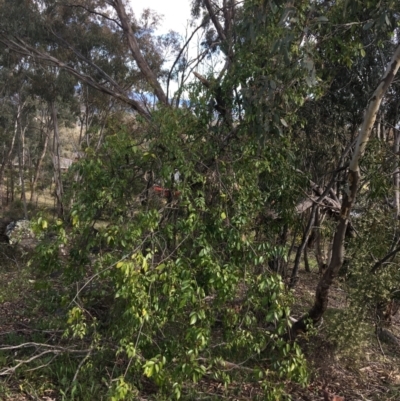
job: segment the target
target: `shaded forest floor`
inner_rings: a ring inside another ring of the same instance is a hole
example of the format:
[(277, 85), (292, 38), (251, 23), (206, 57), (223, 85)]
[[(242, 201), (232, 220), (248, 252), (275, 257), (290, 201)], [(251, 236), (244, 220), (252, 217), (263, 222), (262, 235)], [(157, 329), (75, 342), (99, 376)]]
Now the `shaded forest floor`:
[[(293, 399), (298, 400), (312, 401), (323, 400), (323, 387), (327, 389), (330, 394), (344, 397), (346, 401), (357, 401), (400, 400), (400, 318), (399, 313), (394, 316), (390, 330), (399, 341), (395, 344), (392, 338), (378, 338), (373, 327), (365, 327), (357, 334), (357, 327), (352, 329), (356, 332), (353, 338), (345, 338), (341, 346), (335, 345), (334, 336), (336, 320), (348, 305), (347, 294), (342, 283), (339, 278), (335, 283), (330, 293), (329, 306), (321, 326), (316, 333), (299, 340), (308, 362), (311, 372), (311, 380), (307, 389), (293, 388)], [(319, 278), (318, 272), (314, 271), (310, 273), (303, 271), (300, 274), (300, 280), (295, 290), (295, 295), (298, 302), (293, 309), (293, 313), (296, 318), (300, 317), (312, 304), (315, 291)]]
[[(340, 348), (335, 344), (331, 334), (335, 329), (335, 320), (344, 310), (348, 303), (344, 285), (339, 278), (331, 291), (329, 309), (321, 326), (315, 332), (298, 339), (307, 359), (311, 375), (310, 384), (305, 388), (292, 384), (287, 384), (287, 390), (292, 396), (292, 400), (324, 401), (324, 388), (331, 394), (345, 397), (345, 401), (357, 401), (400, 400), (400, 346), (391, 340), (378, 339), (372, 326), (364, 330), (362, 336), (347, 339)], [(38, 327), (51, 318), (51, 310), (35, 309), (35, 292), (32, 285), (32, 278), (24, 267), (25, 260), (3, 250), (0, 258), (9, 258), (5, 269), (0, 262), (0, 344), (6, 345), (9, 338), (17, 335), (28, 341), (40, 340), (43, 333), (39, 333)], [(47, 383), (44, 374), (41, 383), (31, 383), (27, 377), (0, 376), (0, 401), (24, 401), (28, 400), (57, 401), (62, 399), (51, 382)], [(295, 290), (296, 303), (291, 314), (297, 319), (312, 305), (315, 289), (320, 275), (315, 271), (308, 273), (301, 271), (299, 282)], [(238, 386), (238, 394), (235, 400), (262, 399), (262, 390), (254, 383), (239, 382), (231, 386)], [(225, 399), (223, 386), (211, 380), (203, 379), (199, 386), (214, 399)], [(389, 330), (400, 339), (400, 318), (399, 314), (393, 318), (393, 325)], [(0, 354), (0, 369), (7, 359)]]

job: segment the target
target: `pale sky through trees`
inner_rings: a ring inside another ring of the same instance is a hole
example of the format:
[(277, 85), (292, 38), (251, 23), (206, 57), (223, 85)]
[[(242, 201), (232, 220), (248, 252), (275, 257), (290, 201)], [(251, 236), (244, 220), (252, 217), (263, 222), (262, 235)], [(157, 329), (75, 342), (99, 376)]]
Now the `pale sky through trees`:
[(131, 5), (136, 17), (139, 17), (145, 7), (156, 11), (163, 16), (163, 23), (159, 33), (165, 33), (171, 30), (177, 31), (179, 33), (184, 36), (187, 25), (187, 21), (191, 18), (190, 11), (190, 0), (149, 0), (143, 1), (131, 0)]
[[(155, 11), (159, 14), (163, 16), (162, 24), (156, 34), (164, 34), (172, 30), (179, 33), (185, 42), (185, 38), (189, 37), (198, 24), (191, 26), (189, 24), (191, 17), (191, 0), (148, 0), (144, 1), (130, 0), (131, 6), (136, 18), (140, 18), (142, 11), (147, 8)], [(217, 54), (205, 60), (197, 67), (197, 71), (204, 75), (211, 70), (217, 70), (222, 68), (223, 60)], [(200, 31), (192, 40), (189, 46), (187, 55), (189, 59), (195, 59), (202, 50), (199, 46), (202, 34)], [(177, 82), (171, 82), (170, 89), (173, 91), (179, 88)], [(192, 75), (189, 80), (194, 79)]]

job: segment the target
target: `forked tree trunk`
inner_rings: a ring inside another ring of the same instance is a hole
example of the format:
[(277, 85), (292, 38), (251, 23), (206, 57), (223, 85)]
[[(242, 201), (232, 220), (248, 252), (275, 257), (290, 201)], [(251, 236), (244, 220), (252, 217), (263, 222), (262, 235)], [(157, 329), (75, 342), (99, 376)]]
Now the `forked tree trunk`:
[(309, 319), (314, 324), (318, 323), (322, 317), (328, 306), (329, 292), (332, 283), (343, 263), (345, 250), (344, 243), (345, 235), (349, 216), (351, 209), (354, 204), (360, 179), (360, 175), (359, 162), (364, 153), (366, 146), (371, 134), (382, 99), (393, 80), (400, 66), (400, 43), (396, 49), (392, 58), (378, 86), (370, 99), (365, 112), (359, 135), (349, 167), (349, 171), (347, 177), (347, 187), (345, 188), (339, 220), (334, 237), (332, 249), (332, 256), (328, 267), (318, 283), (314, 304), (310, 311), (292, 326), (292, 334), (295, 335), (300, 331), (306, 331), (306, 321)]
[(321, 203), (329, 193), (333, 193), (332, 188), (333, 184), (334, 184), (337, 172), (336, 172), (327, 186), (322, 193), (313, 204), (312, 208), (310, 212), (310, 217), (306, 228), (303, 234), (302, 241), (297, 251), (294, 266), (293, 268), (289, 285), (289, 288), (294, 288), (298, 281), (298, 273), (300, 262), (301, 256), (304, 251), (306, 247), (312, 231), (314, 227), (315, 219), (317, 211)]

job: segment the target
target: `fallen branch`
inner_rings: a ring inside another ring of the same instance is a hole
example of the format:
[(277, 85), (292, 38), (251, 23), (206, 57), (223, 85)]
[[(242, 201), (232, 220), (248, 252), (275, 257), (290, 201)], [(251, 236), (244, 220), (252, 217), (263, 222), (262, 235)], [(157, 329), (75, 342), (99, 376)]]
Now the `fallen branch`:
[(13, 374), (20, 367), (28, 364), (49, 354), (53, 354), (53, 358), (47, 363), (35, 368), (30, 369), (30, 371), (36, 370), (49, 365), (57, 356), (66, 353), (70, 353), (79, 354), (86, 353), (85, 357), (79, 366), (77, 372), (78, 372), (83, 363), (92, 352), (94, 348), (79, 350), (72, 348), (53, 345), (44, 344), (32, 342), (27, 342), (29, 343), (25, 343), (13, 346), (4, 346), (0, 347), (0, 351), (5, 351), (20, 350), (34, 347), (38, 349), (43, 348), (47, 348), (38, 354), (36, 354), (24, 360), (17, 360), (18, 363), (14, 366), (6, 368), (0, 370), (0, 376), (4, 376)]

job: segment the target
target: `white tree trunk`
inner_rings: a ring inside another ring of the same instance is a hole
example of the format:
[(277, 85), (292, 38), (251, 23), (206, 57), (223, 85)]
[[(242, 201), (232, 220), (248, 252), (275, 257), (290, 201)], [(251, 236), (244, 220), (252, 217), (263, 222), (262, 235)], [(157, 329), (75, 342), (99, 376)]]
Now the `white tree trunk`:
[(306, 315), (293, 325), (293, 333), (295, 334), (300, 330), (306, 330), (305, 322), (307, 318), (311, 319), (313, 323), (317, 323), (322, 317), (328, 306), (329, 292), (330, 287), (334, 279), (343, 263), (344, 257), (344, 240), (349, 216), (351, 209), (354, 204), (360, 179), (360, 172), (359, 163), (365, 151), (366, 146), (370, 138), (371, 134), (381, 102), (386, 92), (393, 80), (400, 66), (400, 43), (395, 50), (394, 54), (381, 80), (369, 101), (368, 105), (366, 109), (358, 138), (350, 164), (347, 179), (347, 185), (345, 189), (338, 224), (335, 232), (332, 249), (332, 256), (328, 267), (324, 274), (321, 278), (317, 287), (314, 305)]

